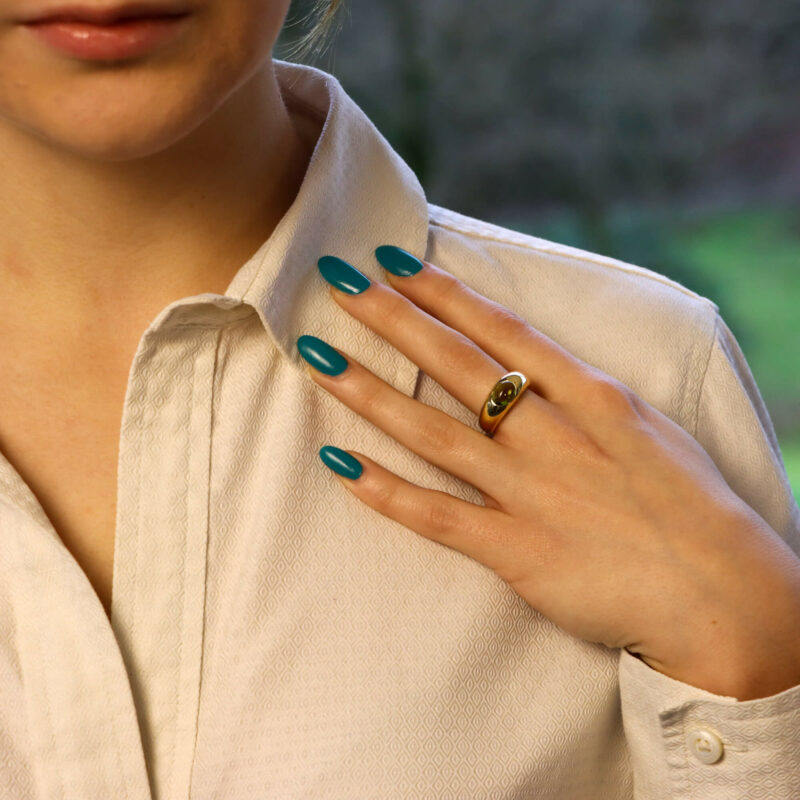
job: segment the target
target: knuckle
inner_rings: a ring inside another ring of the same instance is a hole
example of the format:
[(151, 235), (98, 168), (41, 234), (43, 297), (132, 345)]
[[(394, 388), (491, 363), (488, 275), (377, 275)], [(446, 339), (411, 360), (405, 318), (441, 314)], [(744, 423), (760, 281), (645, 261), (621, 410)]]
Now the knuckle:
[(405, 325), (408, 315), (410, 301), (398, 293), (393, 291), (389, 291), (382, 294), (380, 306), (374, 310), (375, 315), (381, 320), (381, 326), (383, 330), (390, 330), (397, 329)]
[(422, 526), (427, 530), (441, 534), (458, 533), (463, 527), (462, 515), (456, 510), (451, 502), (447, 502), (442, 498), (438, 498), (425, 504), (420, 513)]
[(443, 371), (460, 376), (467, 374), (479, 374), (485, 365), (485, 356), (472, 341), (459, 334), (456, 338), (444, 345), (440, 352), (439, 359), (439, 366)]
[(604, 453), (591, 435), (562, 415), (558, 415), (552, 421), (549, 431), (553, 447), (557, 448), (557, 452), (564, 452), (583, 461), (595, 461), (604, 458)]
[(353, 390), (357, 397), (360, 412), (370, 419), (374, 419), (380, 411), (382, 407), (385, 407), (384, 392), (384, 388), (378, 379), (358, 381), (358, 386), (353, 386)]
[(461, 280), (451, 273), (442, 270), (436, 277), (435, 291), (437, 296), (437, 303), (440, 305), (445, 305), (457, 300), (458, 296), (462, 294), (466, 291), (466, 284)]
[(504, 306), (494, 303), (488, 308), (489, 324), (493, 333), (504, 339), (517, 339), (530, 336), (532, 332), (532, 328), (524, 319), (514, 312)]
[(633, 413), (638, 414), (639, 408), (639, 401), (634, 392), (622, 382), (608, 375), (596, 375), (591, 378), (588, 390), (591, 400), (600, 408), (614, 414), (623, 415)]
[(536, 530), (536, 535), (515, 540), (514, 557), (505, 564), (505, 573), (500, 576), (514, 587), (524, 583), (529, 585), (531, 573), (541, 575), (543, 570), (553, 570), (557, 562), (559, 551), (556, 541), (550, 534), (546, 527), (542, 526)]
[(369, 504), (378, 512), (386, 516), (394, 517), (398, 506), (398, 497), (399, 485), (394, 482), (380, 481), (372, 485), (369, 495)]
[(438, 454), (455, 452), (458, 447), (454, 428), (443, 415), (436, 414), (420, 424), (416, 432), (415, 440), (424, 453), (433, 453)]
[(559, 442), (560, 446), (567, 452), (582, 463), (591, 465), (596, 470), (604, 468), (609, 460), (609, 455), (603, 447), (593, 438), (577, 428), (571, 428), (567, 430), (562, 428), (562, 437)]

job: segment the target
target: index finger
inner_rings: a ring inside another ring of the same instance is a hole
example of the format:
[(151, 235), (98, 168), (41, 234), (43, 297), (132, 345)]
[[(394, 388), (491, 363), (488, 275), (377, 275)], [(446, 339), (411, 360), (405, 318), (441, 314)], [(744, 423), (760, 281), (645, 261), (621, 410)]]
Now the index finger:
[[(480, 412), (489, 390), (507, 370), (467, 337), (424, 311), (392, 287), (383, 283), (370, 281), (347, 262), (332, 256), (322, 256), (317, 264), (321, 274), (333, 287), (333, 297), (339, 305), (392, 344), (447, 390), (454, 397), (476, 414)], [(342, 281), (342, 274), (353, 277), (360, 284), (347, 289)]]

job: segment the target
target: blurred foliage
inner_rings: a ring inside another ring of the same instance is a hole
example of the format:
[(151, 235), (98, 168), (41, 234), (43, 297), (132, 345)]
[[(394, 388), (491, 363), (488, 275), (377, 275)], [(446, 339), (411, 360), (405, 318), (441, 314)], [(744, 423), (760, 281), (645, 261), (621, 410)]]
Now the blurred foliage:
[[(559, 4), (529, 0), (346, 0), (337, 36), (327, 57), (311, 63), (335, 75), (420, 179), (430, 201), (466, 214), (649, 268), (714, 301), (745, 352), (779, 433), (800, 438), (800, 331), (795, 309), (800, 301), (800, 3), (789, 0), (730, 0), (724, 2), (574, 0)], [(282, 59), (304, 31), (299, 22), (314, 0), (294, 0), (274, 55)]]
[[(341, 27), (328, 58), (318, 65), (335, 75), (417, 174), (433, 202), (485, 219), (543, 207), (568, 206), (603, 250), (605, 212), (610, 204), (635, 197), (637, 202), (658, 203), (689, 191), (711, 196), (800, 195), (800, 3), (783, 0), (730, 0), (726, 3), (641, 0), (635, 3), (579, 0), (559, 4), (519, 0), (346, 0)], [(274, 54), (279, 57), (302, 31), (287, 24)], [(308, 12), (312, 0), (295, 0), (289, 12), (293, 20)], [(786, 157), (792, 158), (795, 180), (785, 178)]]

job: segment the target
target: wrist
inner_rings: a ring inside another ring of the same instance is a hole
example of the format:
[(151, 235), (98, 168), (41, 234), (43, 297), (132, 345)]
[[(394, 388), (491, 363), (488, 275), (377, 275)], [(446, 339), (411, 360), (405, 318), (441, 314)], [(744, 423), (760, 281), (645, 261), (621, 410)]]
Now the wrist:
[(760, 628), (738, 626), (733, 621), (726, 623), (720, 617), (714, 635), (706, 638), (703, 644), (695, 649), (690, 660), (679, 665), (658, 665), (654, 667), (677, 680), (718, 695), (733, 697), (740, 701), (744, 701), (769, 697), (800, 686), (800, 596), (792, 609), (775, 607), (763, 610), (763, 623)]
[(774, 696), (790, 689), (800, 686), (800, 655), (791, 656), (783, 651), (769, 654), (765, 652), (753, 653), (745, 660), (726, 658), (719, 648), (710, 646), (704, 659), (696, 666), (674, 667), (635, 653), (630, 653), (653, 669), (673, 679), (716, 695), (736, 698), (740, 702)]
[(765, 588), (764, 593), (751, 592), (749, 605), (745, 600), (709, 611), (702, 629), (692, 630), (692, 635), (683, 637), (680, 660), (660, 661), (643, 656), (645, 663), (672, 678), (712, 693), (744, 701), (769, 697), (800, 686), (800, 581), (794, 581), (790, 575), (773, 573), (768, 580), (760, 582)]
[(722, 617), (709, 651), (705, 654), (704, 663), (717, 665), (712, 676), (706, 671), (703, 678), (709, 692), (735, 697), (741, 701), (770, 697), (800, 685), (800, 559), (765, 521), (750, 508), (746, 507), (742, 523), (746, 532), (742, 540), (750, 543), (747, 573), (741, 575), (739, 591), (728, 599), (729, 613)]

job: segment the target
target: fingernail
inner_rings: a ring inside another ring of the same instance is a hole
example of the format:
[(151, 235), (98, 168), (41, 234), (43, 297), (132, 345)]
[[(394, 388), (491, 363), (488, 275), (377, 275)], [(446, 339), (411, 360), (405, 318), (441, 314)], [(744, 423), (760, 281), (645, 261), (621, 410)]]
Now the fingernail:
[(347, 368), (348, 364), (346, 359), (321, 339), (308, 335), (298, 337), (297, 346), (302, 357), (314, 368), (327, 375), (337, 375), (341, 373)]
[(363, 471), (363, 467), (359, 461), (347, 452), (339, 448), (331, 446), (323, 446), (319, 452), (320, 457), (325, 464), (336, 473), (346, 478), (354, 480), (360, 477)]
[(391, 245), (383, 245), (375, 249), (375, 256), (384, 269), (395, 275), (404, 277), (413, 275), (422, 269), (423, 265), (419, 259), (401, 248)]
[(349, 294), (359, 294), (370, 286), (370, 280), (358, 270), (347, 262), (334, 256), (323, 256), (318, 261), (318, 268), (323, 277), (336, 288)]

